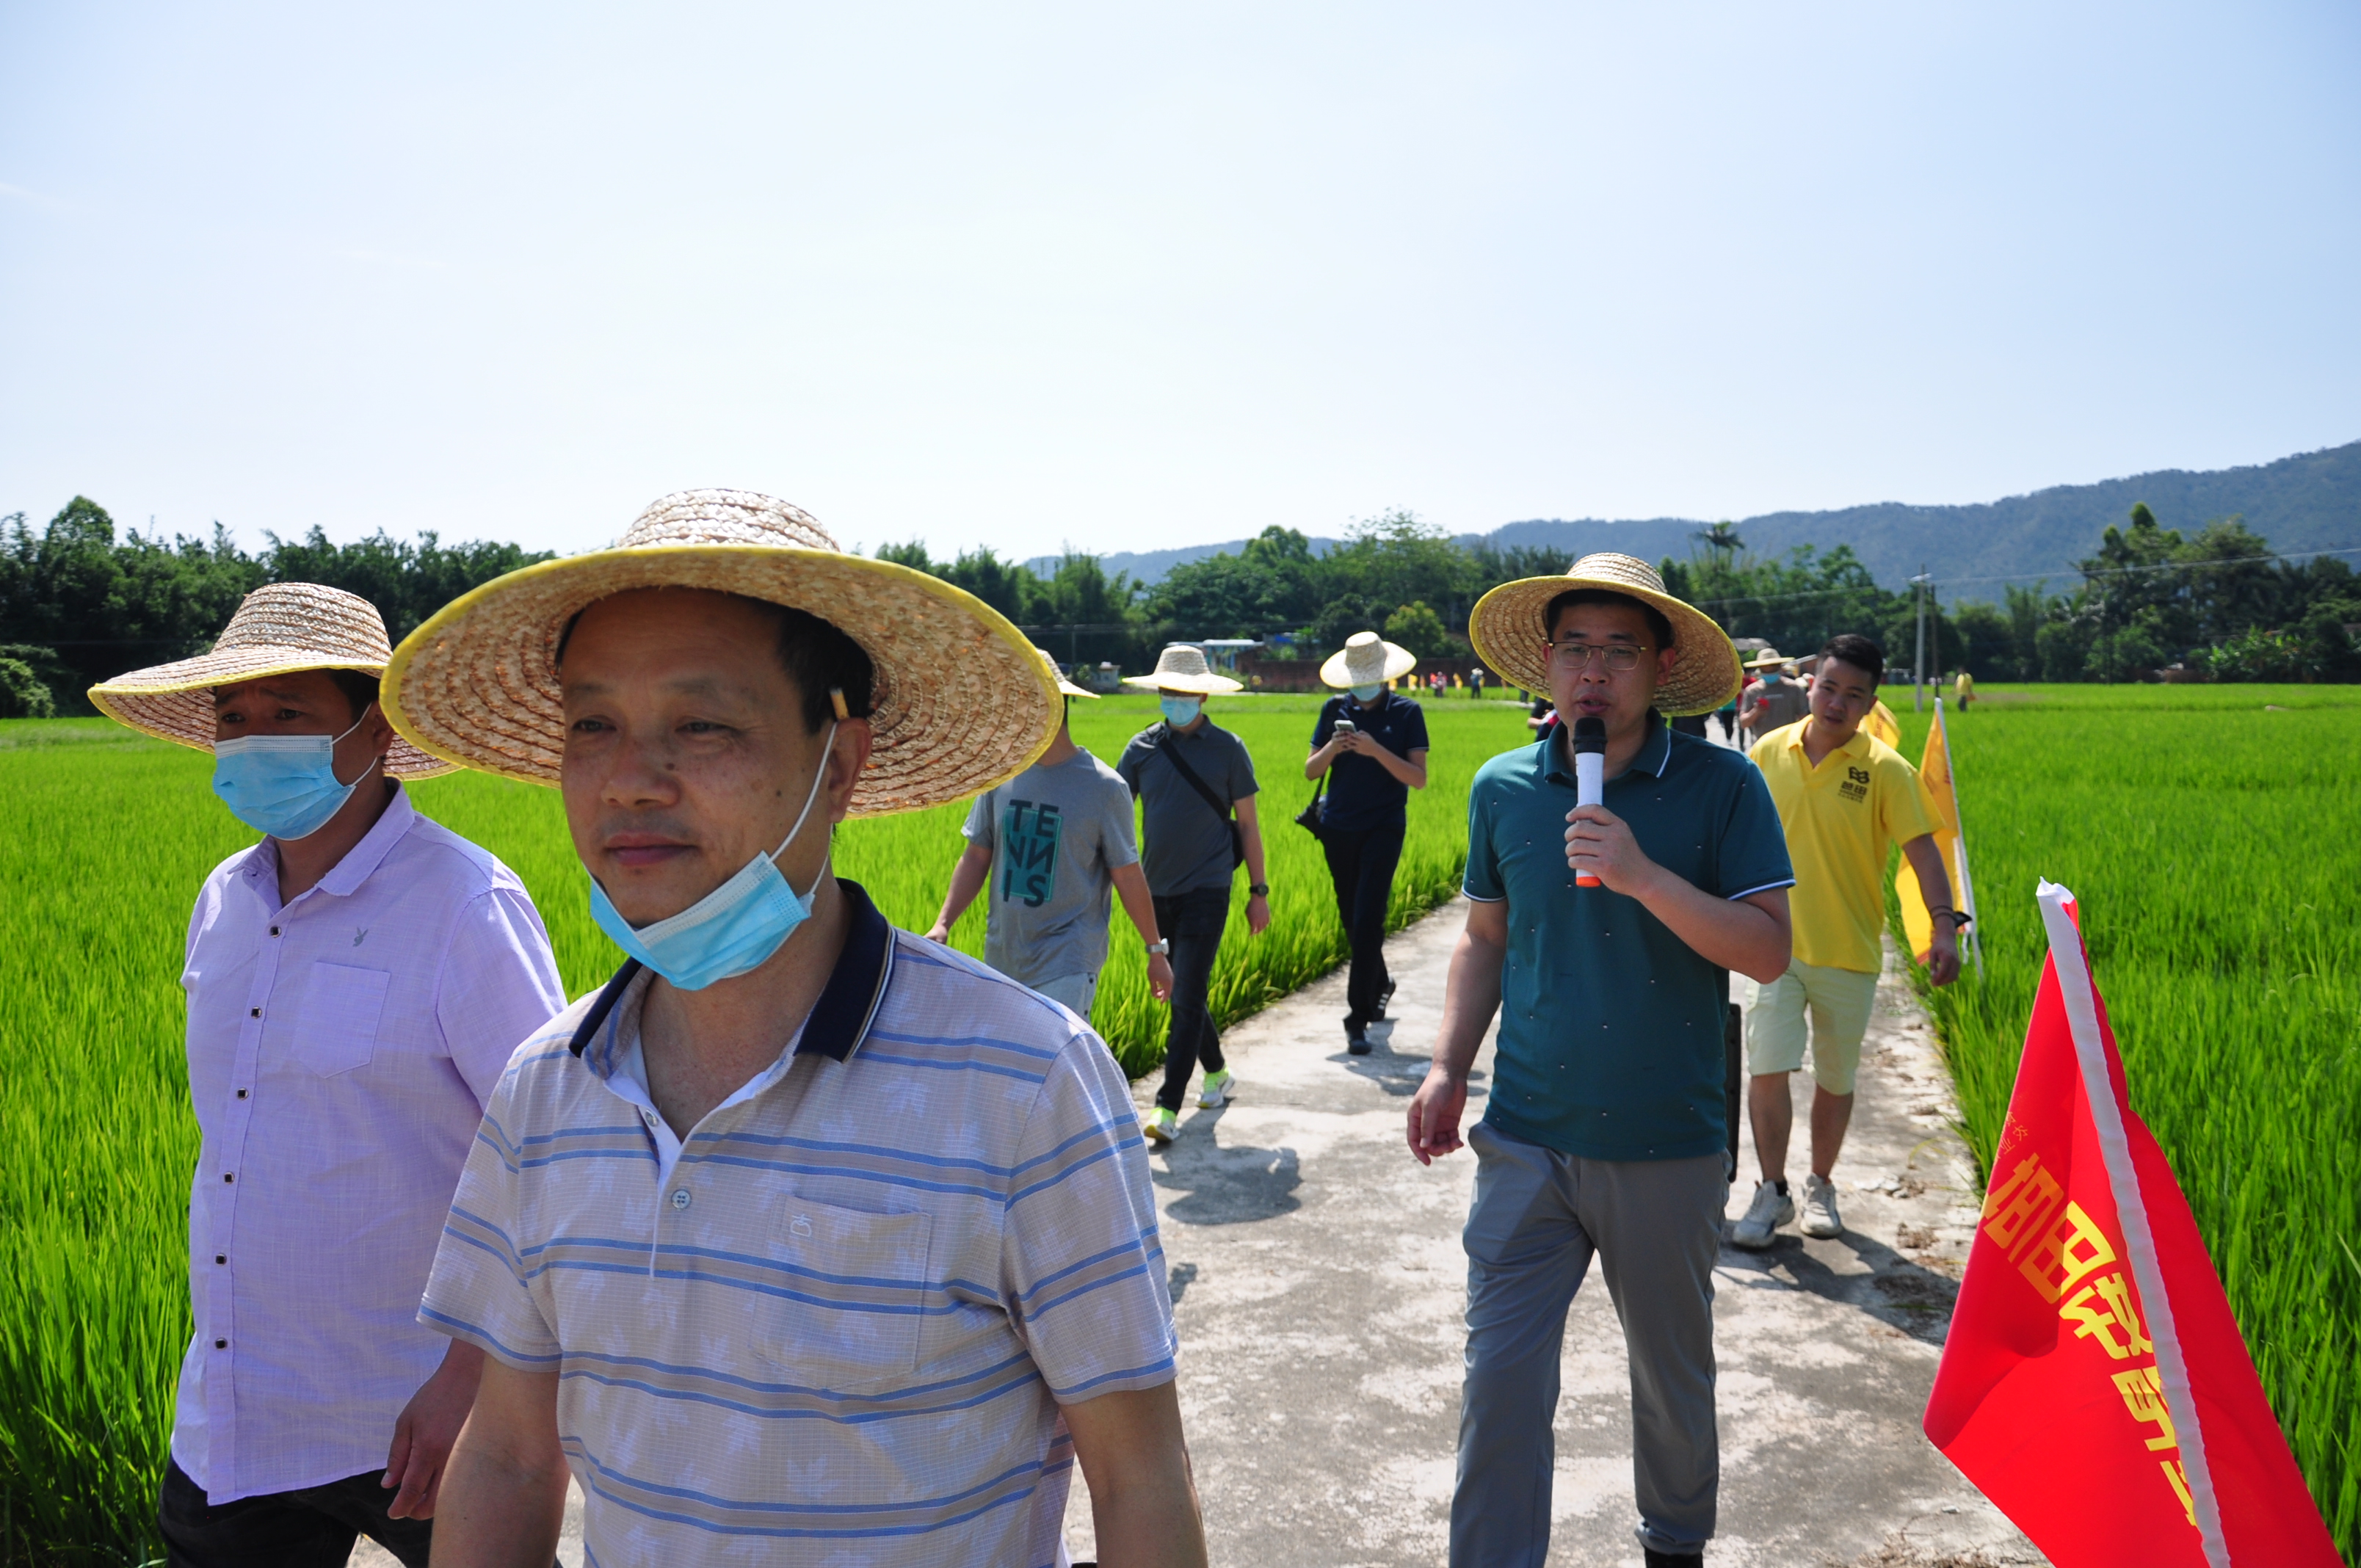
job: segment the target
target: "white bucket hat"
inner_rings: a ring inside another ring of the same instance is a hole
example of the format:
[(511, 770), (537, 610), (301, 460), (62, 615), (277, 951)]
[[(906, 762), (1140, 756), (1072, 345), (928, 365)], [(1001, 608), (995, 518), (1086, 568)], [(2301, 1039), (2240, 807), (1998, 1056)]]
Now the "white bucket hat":
[(839, 628), (868, 654), (873, 668), (871, 761), (854, 786), (848, 815), (861, 817), (910, 810), (972, 797), (1026, 768), (1054, 739), (1060, 711), (1057, 678), (1038, 650), (1000, 613), (956, 586), (905, 566), (845, 553), (816, 521), (790, 504), (750, 492), (710, 489), (678, 492), (650, 505), (615, 547), (524, 567), (468, 592), (438, 611), (395, 650), (385, 674), (383, 707), (397, 728), (424, 750), (452, 762), (533, 783), (558, 784), (566, 733), (555, 652), (564, 630), (583, 609), (617, 592), (676, 587), (740, 595), (804, 610)]
[[(212, 751), (215, 737), (213, 689), (260, 677), (312, 670), (346, 669), (381, 676), (392, 653), (382, 618), (370, 601), (347, 592), (313, 583), (263, 585), (246, 597), (209, 653), (131, 672), (89, 688), (88, 696), (102, 711), (130, 728), (192, 749)], [(387, 773), (404, 779), (422, 779), (452, 771), (454, 765), (397, 736), (384, 761)]]
[(1417, 656), (1402, 647), (1384, 641), (1375, 631), (1361, 631), (1349, 637), (1343, 648), (1322, 663), (1318, 677), (1328, 686), (1342, 689), (1360, 685), (1389, 683), (1411, 671), (1417, 663)]
[(1711, 618), (1666, 592), (1657, 572), (1642, 560), (1617, 553), (1600, 552), (1578, 559), (1564, 576), (1526, 578), (1498, 586), (1480, 598), (1470, 618), (1468, 637), (1479, 659), (1514, 684), (1540, 693), (1549, 691), (1547, 606), (1558, 594), (1583, 588), (1605, 589), (1640, 600), (1664, 614), (1673, 627), (1677, 657), (1672, 673), (1658, 685), (1653, 707), (1667, 718), (1712, 713), (1737, 694), (1743, 681), (1738, 655), (1727, 634)]
[(1162, 649), (1155, 672), (1149, 675), (1124, 677), (1122, 685), (1149, 690), (1168, 690), (1206, 695), (1233, 693), (1243, 689), (1242, 683), (1212, 671), (1201, 648), (1190, 643), (1173, 643)]

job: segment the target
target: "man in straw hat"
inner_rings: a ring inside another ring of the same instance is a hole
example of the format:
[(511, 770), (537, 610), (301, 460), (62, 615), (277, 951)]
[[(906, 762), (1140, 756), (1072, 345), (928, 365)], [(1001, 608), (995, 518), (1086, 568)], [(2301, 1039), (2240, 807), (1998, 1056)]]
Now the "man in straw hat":
[(1772, 730), (1799, 720), (1808, 712), (1809, 705), (1804, 685), (1792, 677), (1790, 663), (1773, 648), (1759, 651), (1746, 667), (1755, 674), (1740, 697), (1739, 722), (1749, 745)]
[[(1563, 576), (1503, 584), (1478, 600), (1469, 629), (1476, 650), (1508, 679), (1551, 693), (1563, 720), (1535, 744), (1486, 762), (1470, 789), (1466, 927), (1450, 964), (1444, 1023), (1428, 1076), (1409, 1106), (1408, 1141), (1422, 1163), (1458, 1147), (1470, 1066), (1493, 1014), (1500, 1014), (1493, 1081), (1483, 1120), (1466, 1135), (1480, 1162), (1465, 1238), (1469, 1266), (1468, 1336), (1450, 1554), (1455, 1565), (1540, 1562), (1547, 1547), (1560, 1346), (1569, 1303), (1597, 1255), (1624, 1328), (1631, 1372), (1639, 1536), (1650, 1565), (1696, 1563), (1714, 1529), (1718, 1485), (1711, 1278), (1727, 1196), (1723, 1047), (1729, 970), (1771, 980), (1787, 967), (1789, 867), (1771, 797), (1758, 773), (1732, 751), (1668, 729), (1662, 716), (1710, 711), (1739, 685), (1736, 652), (1713, 620), (1668, 594), (1644, 562), (1598, 553)], [(1603, 727), (1604, 804), (1579, 806), (1570, 731), (1595, 718)]]
[(382, 620), (367, 599), (313, 584), (276, 584), (249, 594), (207, 655), (127, 674), (90, 690), (97, 707), (127, 726), (214, 754), (214, 789), (236, 817), (265, 837), (220, 863), (203, 882), (190, 925), (184, 968), (190, 1090), (202, 1136), (189, 1212), (192, 1335), (182, 1366), (159, 1520), (173, 1565), (342, 1562), (365, 1532), (414, 1568), (426, 1564), (438, 1477), (475, 1395), (482, 1354), (412, 1322), (462, 1164), (514, 1043), (564, 1001), (547, 936), (523, 885), (498, 859), (419, 814), (401, 783), (448, 770), (397, 736), (378, 706), (379, 677), (390, 653)]
[(1213, 672), (1195, 644), (1177, 643), (1164, 648), (1153, 674), (1124, 678), (1124, 685), (1158, 691), (1163, 719), (1130, 740), (1115, 769), (1142, 803), (1144, 861), (1159, 928), (1170, 944), (1173, 983), (1164, 1078), (1144, 1132), (1159, 1145), (1178, 1136), (1178, 1116), (1196, 1065), (1205, 1067), (1198, 1104), (1208, 1109), (1224, 1104), (1235, 1089), (1235, 1077), (1226, 1068), (1209, 1005), (1210, 982), (1227, 918), (1232, 880), (1241, 864), (1250, 872), (1246, 912), (1250, 932), (1258, 936), (1269, 924), (1268, 891), (1256, 804), (1257, 787), (1251, 757), (1238, 738), (1211, 722), (1204, 713), (1205, 696), (1239, 691), (1241, 683)]
[(586, 1491), (585, 1550), (608, 1563), (804, 1561), (1036, 1566), (1059, 1558), (1068, 1483), (1079, 1460), (1111, 1561), (1202, 1564), (1204, 1548), (1173, 1388), (1175, 1344), (1147, 1161), (1122, 1072), (1080, 1018), (992, 970), (890, 925), (857, 883), (829, 874), (833, 823), (966, 799), (1022, 770), (1055, 733), (1056, 682), (1016, 629), (974, 598), (922, 572), (848, 554), (796, 508), (741, 491), (697, 490), (658, 500), (613, 548), (523, 568), (455, 600), (403, 643), (388, 672), (388, 711), (403, 732), (438, 754), (516, 778), (558, 784), (598, 922), (630, 957), (610, 981), (525, 1041), (495, 1094), (457, 1193), (420, 1317), (488, 1354), (481, 1391), (444, 1485), (442, 1568), (546, 1563), (556, 1540), (569, 1465)]
[(1321, 681), (1345, 693), (1324, 703), (1316, 722), (1305, 777), (1326, 780), (1319, 809), (1320, 839), (1351, 950), (1345, 1031), (1350, 1054), (1369, 1054), (1367, 1028), (1384, 1018), (1394, 988), (1383, 958), (1387, 908), (1405, 835), (1408, 791), (1425, 788), (1428, 738), (1422, 707), (1389, 690), (1390, 682), (1414, 666), (1417, 656), (1368, 630), (1353, 634), (1320, 668)]
[(1073, 741), (1066, 718), (1073, 697), (1097, 701), (1097, 695), (1065, 679), (1047, 651), (1038, 651), (1065, 700), (1052, 743), (1027, 771), (976, 797), (961, 831), (968, 842), (954, 868), (940, 914), (928, 938), (947, 944), (950, 927), (989, 882), (994, 892), (987, 905), (985, 959), (991, 966), (1089, 1019), (1099, 974), (1107, 956), (1111, 894), (1119, 893), (1128, 916), (1147, 945), (1148, 987), (1159, 1002), (1170, 995), (1170, 943), (1159, 937), (1152, 900), (1135, 845), (1135, 812), (1130, 789), (1114, 771)]

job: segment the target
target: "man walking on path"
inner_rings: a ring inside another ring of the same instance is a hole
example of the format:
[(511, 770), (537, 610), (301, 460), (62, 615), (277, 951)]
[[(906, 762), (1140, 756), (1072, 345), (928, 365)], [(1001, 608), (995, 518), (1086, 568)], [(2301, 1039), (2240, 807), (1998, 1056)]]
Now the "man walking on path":
[(342, 1563), (365, 1532), (411, 1568), (425, 1568), (444, 1464), (476, 1395), (482, 1354), (413, 1323), (454, 1187), (511, 1047), (565, 1004), (543, 923), (519, 879), (493, 856), (419, 814), (400, 782), (449, 771), (447, 764), (399, 739), (379, 707), (379, 678), (390, 654), (382, 620), (368, 600), (315, 584), (277, 584), (248, 595), (208, 655), (134, 672), (91, 689), (92, 701), (120, 723), (214, 755), (214, 789), (238, 819), (266, 837), (216, 866), (199, 892), (185, 949), (188, 1072), (202, 1141), (188, 1213), (193, 1333), (181, 1369), (159, 1520), (172, 1568)]
[(522, 569), (445, 607), (397, 651), (386, 702), (405, 732), (492, 771), (562, 785), (569, 831), (591, 879), (593, 916), (630, 960), (521, 1047), (500, 1084), (458, 1189), (420, 1319), (488, 1353), (480, 1392), (449, 1467), (436, 1568), (534, 1568), (551, 1559), (571, 1467), (583, 1484), (585, 1556), (609, 1564), (791, 1561), (1033, 1568), (1056, 1561), (1069, 1482), (1079, 1464), (1111, 1562), (1202, 1568), (1205, 1552), (1173, 1387), (1175, 1342), (1148, 1166), (1125, 1080), (1103, 1043), (1071, 1014), (983, 965), (890, 926), (857, 884), (829, 875), (830, 828), (840, 819), (963, 800), (1016, 773), (1054, 733), (1057, 686), (1032, 647), (997, 613), (919, 571), (842, 554), (811, 518), (767, 497), (706, 489), (657, 501), (612, 548)]
[(1198, 1062), (1206, 1069), (1198, 1102), (1208, 1109), (1226, 1102), (1235, 1080), (1224, 1064), (1209, 1004), (1210, 983), (1227, 916), (1232, 879), (1241, 863), (1249, 871), (1248, 928), (1257, 937), (1269, 924), (1268, 890), (1256, 806), (1257, 787), (1250, 755), (1235, 736), (1213, 724), (1203, 712), (1206, 695), (1237, 692), (1240, 683), (1210, 671), (1201, 649), (1184, 642), (1165, 648), (1152, 674), (1126, 678), (1124, 685), (1158, 690), (1164, 720), (1131, 739), (1115, 770), (1143, 804), (1143, 860), (1159, 929), (1170, 945), (1171, 1011), (1164, 1079), (1145, 1131), (1159, 1145), (1177, 1137), (1178, 1114)]
[[(976, 797), (962, 830), (966, 842), (929, 939), (947, 944), (950, 927), (989, 882), (985, 955), (987, 964), (1089, 1020), (1100, 970), (1106, 959), (1112, 893), (1120, 894), (1127, 914), (1147, 945), (1150, 992), (1160, 1002), (1171, 994), (1171, 972), (1135, 845), (1135, 811), (1130, 790), (1114, 771), (1074, 743), (1063, 711), (1049, 749), (1026, 772)], [(1098, 697), (1057, 674), (1054, 659), (1041, 652), (1064, 699)]]
[(1806, 687), (1787, 674), (1784, 661), (1775, 650), (1760, 650), (1748, 667), (1758, 673), (1759, 679), (1746, 687), (1740, 700), (1739, 722), (1750, 747), (1769, 731), (1801, 719), (1809, 709)]
[(1596, 1254), (1624, 1328), (1631, 1376), (1639, 1538), (1650, 1565), (1697, 1564), (1715, 1528), (1718, 1480), (1711, 1277), (1728, 1192), (1722, 1080), (1727, 970), (1775, 978), (1788, 964), (1787, 859), (1762, 776), (1725, 749), (1670, 731), (1660, 716), (1710, 712), (1741, 681), (1735, 651), (1711, 620), (1668, 594), (1644, 562), (1604, 552), (1582, 559), (1562, 578), (1532, 578), (1495, 587), (1476, 606), (1469, 635), (1488, 664), (1522, 685), (1550, 690), (1568, 724), (1596, 718), (1605, 727), (1604, 805), (1580, 806), (1567, 727), (1485, 764), (1470, 791), (1467, 925), (1454, 955), (1433, 1063), (1408, 1109), (1408, 1143), (1422, 1163), (1458, 1148), (1470, 1067), (1495, 1011), (1501, 1018), (1485, 1118), (1467, 1134), (1480, 1164), (1464, 1241), (1469, 1259), (1466, 1354), (1449, 1559), (1458, 1568), (1541, 1564), (1547, 1553), (1561, 1343), (1568, 1308)]
[(1420, 705), (1388, 691), (1389, 680), (1414, 665), (1416, 656), (1367, 630), (1355, 634), (1319, 671), (1323, 683), (1347, 690), (1323, 705), (1315, 726), (1305, 777), (1327, 780), (1320, 814), (1320, 839), (1351, 950), (1345, 1032), (1351, 1055), (1369, 1055), (1367, 1027), (1384, 1018), (1394, 989), (1384, 961), (1383, 947), (1391, 887), (1405, 838), (1408, 791), (1425, 788), (1428, 735)]
[(1925, 890), (1934, 920), (1928, 977), (1940, 987), (1958, 973), (1956, 932), (1967, 920), (1950, 910), (1949, 883), (1916, 770), (1887, 744), (1863, 731), (1885, 662), (1881, 649), (1866, 637), (1841, 633), (1821, 650), (1811, 687), (1809, 718), (1759, 737), (1751, 753), (1776, 804), (1795, 872), (1793, 957), (1784, 974), (1753, 982), (1745, 1014), (1749, 1115), (1763, 1173), (1746, 1214), (1732, 1230), (1733, 1245), (1761, 1250), (1797, 1212), (1784, 1172), (1794, 1115), (1789, 1078), (1804, 1065), (1807, 1015), (1815, 1085), (1811, 1115), (1812, 1161), (1802, 1209), (1804, 1234), (1833, 1238), (1843, 1230), (1831, 1177), (1851, 1113), (1861, 1051), (1882, 969), (1885, 872), (1890, 846), (1900, 842)]

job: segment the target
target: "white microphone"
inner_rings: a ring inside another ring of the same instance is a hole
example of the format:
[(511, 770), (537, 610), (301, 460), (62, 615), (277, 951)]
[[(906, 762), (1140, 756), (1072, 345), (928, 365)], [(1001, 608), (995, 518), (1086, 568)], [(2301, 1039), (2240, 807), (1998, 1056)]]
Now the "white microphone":
[[(1606, 734), (1603, 719), (1594, 716), (1576, 718), (1570, 738), (1576, 765), (1578, 807), (1603, 805), (1604, 762)], [(1600, 879), (1593, 873), (1577, 872), (1576, 885), (1592, 888), (1601, 885)]]

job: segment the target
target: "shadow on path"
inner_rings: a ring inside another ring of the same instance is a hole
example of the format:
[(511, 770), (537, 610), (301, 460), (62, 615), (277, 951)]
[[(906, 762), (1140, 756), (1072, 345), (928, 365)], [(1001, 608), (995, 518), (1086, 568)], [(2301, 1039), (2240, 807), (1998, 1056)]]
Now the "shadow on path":
[(1293, 1212), (1301, 1206), (1297, 1192), (1302, 1179), (1295, 1149), (1222, 1146), (1213, 1135), (1226, 1107), (1198, 1113), (1180, 1123), (1180, 1136), (1162, 1151), (1162, 1163), (1152, 1167), (1152, 1178), (1159, 1190), (1187, 1194), (1165, 1202), (1165, 1212), (1192, 1225), (1219, 1225), (1265, 1221)]

